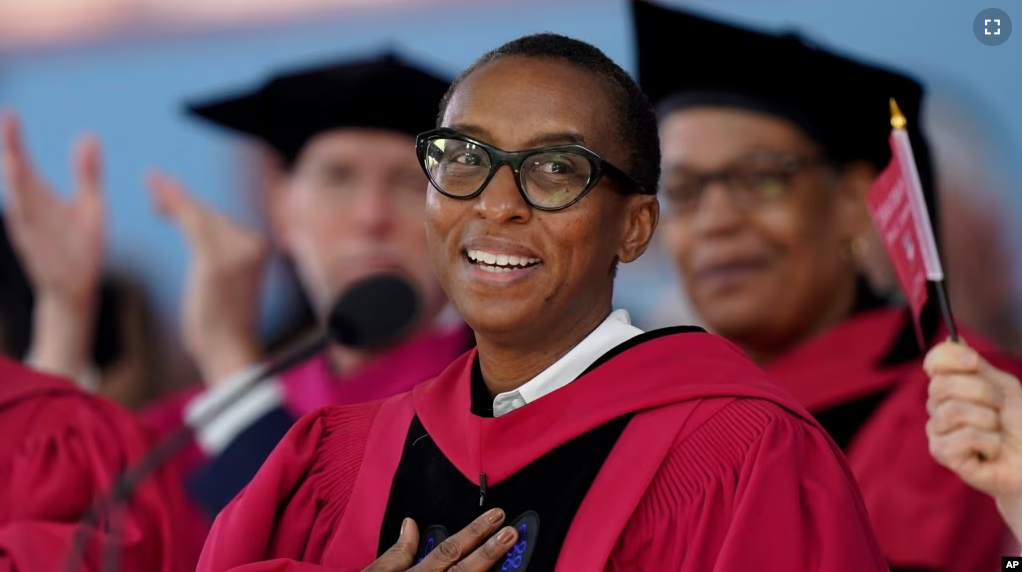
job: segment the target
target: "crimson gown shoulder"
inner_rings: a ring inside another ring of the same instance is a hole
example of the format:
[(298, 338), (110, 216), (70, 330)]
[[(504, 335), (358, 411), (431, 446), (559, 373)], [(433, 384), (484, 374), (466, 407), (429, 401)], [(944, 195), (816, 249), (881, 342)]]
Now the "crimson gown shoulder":
[(769, 400), (753, 398), (715, 398), (729, 401), (694, 429), (677, 439), (630, 521), (611, 561), (610, 570), (651, 570), (736, 572), (754, 565), (758, 570), (859, 572), (887, 570), (856, 485), (842, 454), (817, 424)]
[[(150, 450), (152, 440), (130, 413), (109, 400), (87, 394), (69, 382), (37, 373), (7, 361), (0, 363), (0, 379), (5, 387), (0, 392), (0, 569), (26, 572), (62, 569), (77, 528), (77, 524), (98, 496), (105, 494), (122, 471), (137, 462)], [(193, 569), (198, 549), (188, 530), (186, 514), (180, 510), (184, 496), (177, 480), (166, 471), (159, 471), (141, 483), (123, 513), (119, 534), (94, 533), (95, 538), (103, 535), (120, 547), (125, 568), (166, 572)], [(98, 566), (98, 562), (86, 561), (88, 570)]]
[(252, 563), (276, 559), (286, 559), (311, 563), (320, 562), (327, 545), (346, 509), (365, 455), (370, 430), (383, 401), (353, 405), (325, 407), (303, 416), (280, 442), (250, 483), (217, 517), (203, 550), (198, 569), (203, 572), (228, 570)]

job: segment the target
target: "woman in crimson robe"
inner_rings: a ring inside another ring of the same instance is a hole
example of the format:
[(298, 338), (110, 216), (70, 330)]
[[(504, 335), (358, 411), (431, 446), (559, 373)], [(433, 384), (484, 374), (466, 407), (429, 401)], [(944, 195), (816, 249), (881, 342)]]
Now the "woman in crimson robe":
[[(5, 358), (0, 358), (0, 570), (15, 572), (63, 571), (79, 530), (78, 523), (99, 496), (107, 493), (119, 473), (148, 453), (150, 441), (129, 412), (104, 399), (86, 394), (72, 383), (29, 370)], [(120, 569), (160, 572), (182, 572), (193, 569), (200, 545), (185, 531), (186, 516), (181, 510), (185, 496), (173, 474), (163, 470), (143, 481), (124, 508), (99, 515), (104, 527), (116, 522), (114, 529), (88, 533), (92, 549), (82, 563), (85, 570), (101, 571), (101, 547), (112, 543), (119, 553)]]
[(440, 105), (440, 128), (419, 135), (416, 150), (431, 183), (427, 197), (427, 242), (433, 268), (445, 292), (475, 333), (477, 345), (432, 380), (407, 393), (380, 402), (323, 409), (300, 420), (248, 486), (218, 517), (200, 560), (199, 571), (423, 571), (427, 570), (638, 571), (783, 571), (874, 572), (886, 569), (854, 481), (838, 450), (806, 412), (730, 343), (692, 327), (643, 332), (630, 324), (628, 313), (611, 307), (616, 265), (636, 260), (647, 247), (658, 221), (659, 144), (654, 110), (632, 78), (595, 47), (563, 36), (541, 34), (517, 39), (483, 56), (457, 80)]
[[(920, 175), (932, 211), (935, 205), (929, 159), (918, 121), (923, 89), (912, 79), (830, 53), (791, 35), (781, 37), (740, 29), (638, 1), (634, 5), (639, 48), (641, 85), (658, 105), (663, 157), (664, 239), (680, 270), (688, 294), (709, 329), (736, 343), (809, 410), (844, 451), (857, 478), (884, 552), (894, 570), (972, 572), (997, 569), (1006, 534), (994, 504), (930, 458), (925, 434), (927, 385), (920, 346), (908, 311), (877, 296), (858, 272), (854, 245), (870, 224), (864, 198), (876, 174), (889, 163), (890, 97), (906, 112)], [(1000, 367), (1020, 371), (1019, 365), (968, 332), (969, 343)], [(921, 322), (927, 345), (943, 337), (934, 307), (927, 307)], [(711, 58), (663, 59), (665, 49), (687, 54), (710, 42), (721, 46)]]

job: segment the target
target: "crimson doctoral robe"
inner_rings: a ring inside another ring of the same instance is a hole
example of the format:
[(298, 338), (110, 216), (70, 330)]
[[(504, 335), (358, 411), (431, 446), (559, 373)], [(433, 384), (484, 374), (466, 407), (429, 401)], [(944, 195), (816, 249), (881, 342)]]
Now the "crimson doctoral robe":
[[(1007, 530), (991, 498), (968, 486), (954, 473), (938, 465), (930, 455), (925, 430), (928, 415), (925, 407), (929, 381), (922, 368), (923, 354), (911, 340), (901, 351), (891, 351), (900, 334), (905, 332), (906, 310), (895, 308), (878, 308), (854, 314), (842, 323), (769, 364), (767, 370), (819, 420), (845, 452), (859, 484), (879, 540), (893, 570), (940, 572), (981, 572), (998, 569), (1001, 555), (1016, 553), (1014, 548), (1006, 546)], [(1019, 376), (1021, 365), (972, 333), (963, 332), (962, 336), (996, 366)]]
[[(147, 453), (151, 442), (129, 413), (112, 402), (85, 393), (71, 383), (30, 370), (0, 357), (0, 572), (50, 572), (63, 570), (78, 523), (98, 494), (105, 493), (125, 467), (138, 461)], [(173, 475), (164, 470), (143, 481), (119, 518), (121, 534), (114, 536), (94, 530), (93, 545), (111, 541), (119, 545), (121, 570), (160, 572), (182, 572), (193, 569), (199, 552), (197, 543), (191, 542), (184, 515), (180, 510), (185, 496)], [(97, 550), (86, 557), (85, 570), (99, 570), (100, 555)]]
[[(397, 537), (394, 510), (413, 512), (421, 530), (440, 525), (453, 534), (475, 515), (498, 505), (512, 518), (524, 511), (537, 513), (539, 536), (529, 538), (539, 547), (556, 545), (556, 567), (542, 568), (521, 564), (516, 570), (599, 571), (784, 571), (873, 572), (887, 569), (850, 470), (836, 446), (808, 413), (734, 347), (716, 336), (672, 329), (648, 332), (614, 349), (569, 385), (499, 418), (486, 418), (472, 413), (472, 383), (480, 383), (475, 349), (461, 357), (435, 379), (404, 395), (363, 405), (323, 409), (302, 419), (273, 453), (254, 480), (217, 519), (200, 560), (200, 572), (360, 571)], [(570, 466), (558, 474), (538, 475), (531, 467), (558, 462), (552, 453), (618, 423), (620, 428), (592, 481), (568, 516), (565, 534), (556, 535), (560, 507), (542, 503), (542, 487), (556, 487), (560, 478), (573, 478)], [(522, 474), (534, 475), (533, 487), (513, 482)], [(450, 479), (435, 479), (447, 464), (456, 471)], [(406, 495), (405, 487), (424, 491), (424, 496)], [(501, 494), (502, 487), (517, 488), (519, 494)], [(416, 464), (414, 458), (423, 454), (428, 462)]]

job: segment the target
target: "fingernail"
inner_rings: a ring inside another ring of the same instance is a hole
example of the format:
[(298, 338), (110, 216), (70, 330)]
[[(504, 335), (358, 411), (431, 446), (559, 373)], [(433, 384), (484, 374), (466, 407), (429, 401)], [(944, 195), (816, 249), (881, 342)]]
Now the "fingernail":
[(502, 521), (504, 517), (504, 512), (500, 509), (491, 509), (486, 515), (486, 521), (491, 524), (496, 524)]
[(402, 538), (404, 537), (407, 531), (409, 520), (408, 518), (405, 518), (402, 522), (399, 536)]
[(968, 368), (973, 368), (977, 366), (977, 359), (976, 355), (972, 352), (966, 352), (962, 351), (964, 352), (959, 353), (959, 361), (961, 366)]
[(510, 544), (514, 541), (515, 535), (514, 529), (510, 527), (505, 527), (499, 534), (497, 538), (497, 542), (502, 545), (506, 545)]

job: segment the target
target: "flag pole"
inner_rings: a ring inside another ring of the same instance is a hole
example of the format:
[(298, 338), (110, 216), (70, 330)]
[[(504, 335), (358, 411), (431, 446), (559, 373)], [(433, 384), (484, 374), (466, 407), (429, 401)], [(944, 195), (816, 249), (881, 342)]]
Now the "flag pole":
[(947, 291), (945, 279), (934, 282), (937, 292), (938, 300), (945, 325), (949, 333), (950, 341), (958, 343), (959, 337), (953, 316)]
[(959, 336), (952, 312), (945, 279), (939, 258), (934, 233), (927, 214), (927, 210), (907, 131), (907, 120), (899, 108), (894, 98), (890, 98), (891, 122), (894, 138), (902, 155), (902, 160), (908, 165), (914, 188), (913, 196), (916, 201), (920, 215), (925, 218), (922, 222), (923, 228), (919, 229), (921, 236), (926, 237), (928, 244), (924, 251), (928, 257), (927, 266), (928, 281), (934, 284), (942, 317), (951, 341), (958, 342)]

